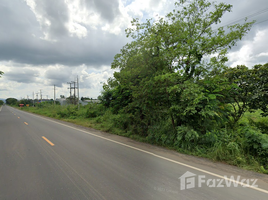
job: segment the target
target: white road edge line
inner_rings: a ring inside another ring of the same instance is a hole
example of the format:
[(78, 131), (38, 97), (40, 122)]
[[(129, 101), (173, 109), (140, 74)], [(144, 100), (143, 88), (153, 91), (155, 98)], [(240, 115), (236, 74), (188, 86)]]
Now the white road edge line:
[(170, 159), (153, 153), (145, 150), (122, 143), (111, 139), (106, 138), (102, 136), (97, 135), (74, 127), (57, 122), (43, 117), (38, 115), (35, 115), (31, 113), (25, 112), (27, 113), (34, 116), (41, 118), (54, 123), (59, 124), (66, 127), (71, 128), (78, 131), (94, 136), (111, 142), (139, 151), (156, 157), (167, 161), (193, 169), (210, 175), (223, 179), (227, 180), (231, 182), (236, 183), (242, 186), (250, 188), (264, 193), (268, 194), (268, 190), (263, 189), (246, 184), (242, 182), (237, 181), (232, 179), (230, 179), (221, 175), (198, 168), (187, 164)]

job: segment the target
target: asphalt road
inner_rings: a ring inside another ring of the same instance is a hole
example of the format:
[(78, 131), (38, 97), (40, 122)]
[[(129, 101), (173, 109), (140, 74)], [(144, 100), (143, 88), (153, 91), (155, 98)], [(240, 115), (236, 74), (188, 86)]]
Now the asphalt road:
[[(72, 199), (77, 200), (89, 199), (96, 200), (100, 199), (129, 200), (155, 200), (184, 199), (195, 200), (209, 199), (248, 200), (255, 199), (268, 200), (268, 180), (267, 175), (244, 171), (234, 167), (184, 155), (165, 149), (133, 141), (129, 139), (80, 127), (63, 122), (38, 116), (9, 107), (3, 106), (0, 112), (0, 200), (22, 200), (26, 199), (45, 200), (53, 199), (64, 200)], [(241, 182), (257, 185), (252, 188), (241, 186)], [(189, 176), (185, 179), (182, 177), (187, 171)], [(231, 183), (232, 176), (238, 182)], [(229, 180), (222, 179), (225, 174)]]

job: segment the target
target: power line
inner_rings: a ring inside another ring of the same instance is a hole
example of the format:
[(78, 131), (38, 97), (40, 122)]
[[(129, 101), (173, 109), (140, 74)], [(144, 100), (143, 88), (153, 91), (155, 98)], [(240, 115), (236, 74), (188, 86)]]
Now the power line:
[[(236, 20), (234, 20), (230, 22), (229, 23), (218, 27), (213, 29), (214, 30), (218, 29), (220, 27), (225, 27), (238, 22), (246, 18), (251, 18), (258, 15), (262, 14), (266, 12), (268, 12), (268, 8), (267, 8), (260, 10), (254, 13), (243, 17)], [(254, 25), (262, 23), (268, 20), (268, 19), (266, 20), (252, 24)]]
[(251, 18), (258, 15), (262, 14), (266, 12), (268, 12), (268, 8), (264, 8), (266, 9), (261, 10), (249, 15), (243, 17), (236, 20), (232, 21), (227, 24), (222, 26), (222, 27), (230, 25), (238, 22), (246, 18)]
[(268, 19), (267, 19), (265, 20), (264, 20), (254, 24), (254, 25), (262, 23), (268, 21)]

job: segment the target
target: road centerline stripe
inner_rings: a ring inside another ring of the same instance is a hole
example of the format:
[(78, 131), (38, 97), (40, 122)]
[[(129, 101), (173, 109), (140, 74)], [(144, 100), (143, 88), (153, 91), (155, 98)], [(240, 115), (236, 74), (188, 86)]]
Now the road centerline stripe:
[(23, 123), (26, 125), (28, 125), (28, 123), (26, 122)]
[(42, 136), (43, 139), (52, 146), (54, 146), (54, 145), (51, 141), (46, 138), (47, 137)]

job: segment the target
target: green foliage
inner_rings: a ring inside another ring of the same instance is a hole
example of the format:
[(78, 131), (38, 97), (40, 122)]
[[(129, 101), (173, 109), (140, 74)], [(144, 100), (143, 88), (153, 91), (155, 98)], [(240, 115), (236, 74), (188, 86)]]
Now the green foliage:
[(85, 97), (81, 97), (82, 102), (83, 101), (88, 100), (92, 100), (92, 98)]
[(123, 130), (128, 130), (129, 126), (131, 125), (130, 118), (128, 114), (115, 114), (117, 115), (112, 115), (110, 119), (115, 127)]
[[(158, 123), (153, 124), (145, 128), (149, 128), (148, 129), (148, 136), (146, 137), (148, 142), (156, 144), (160, 144), (164, 146), (166, 146), (173, 147), (175, 138), (176, 136), (176, 130), (173, 129), (172, 124), (169, 118), (164, 119), (166, 120), (162, 120)], [(144, 129), (144, 127), (139, 127), (143, 129)]]
[(22, 104), (24, 104), (25, 107), (28, 103), (30, 107), (31, 105), (32, 107), (33, 103), (32, 100), (24, 99), (23, 99), (19, 101), (18, 100), (17, 105)]
[(252, 86), (254, 89), (252, 93), (253, 93), (252, 99), (250, 101), (249, 105), (250, 109), (259, 109), (263, 111), (262, 116), (268, 116), (268, 106), (267, 108), (268, 100), (268, 63), (267, 63), (263, 65), (256, 65), (251, 71), (251, 78), (249, 82), (250, 84), (251, 82)]
[(255, 120), (252, 120), (252, 119), (248, 122), (253, 126), (254, 126), (260, 130), (263, 134), (267, 134), (268, 136), (268, 117), (262, 117), (260, 118), (259, 118)]
[[(232, 6), (224, 3), (212, 3), (206, 0), (197, 0), (189, 1), (185, 0), (177, 2), (173, 11), (167, 14), (165, 18), (160, 18), (156, 20), (148, 20), (143, 24), (137, 19), (133, 19), (131, 28), (126, 29), (126, 37), (132, 37), (132, 42), (125, 45), (119, 54), (115, 55), (111, 68), (120, 70), (114, 73), (114, 77), (109, 79), (100, 97), (102, 104), (109, 109), (109, 117), (95, 117), (98, 122), (105, 119), (112, 125), (134, 135), (144, 136), (149, 142), (184, 150), (206, 154), (211, 151), (210, 157), (217, 160), (229, 161), (233, 164), (240, 165), (247, 163), (249, 158), (254, 155), (246, 151), (245, 134), (238, 125), (245, 112), (260, 109), (266, 114), (267, 104), (267, 65), (255, 66), (252, 70), (243, 65), (235, 68), (229, 68), (224, 64), (229, 60), (225, 57), (229, 49), (249, 31), (254, 22), (233, 25), (226, 27), (213, 28), (219, 23), (224, 13), (231, 11)], [(256, 123), (252, 126), (266, 127)], [(89, 115), (96, 116), (94, 111)], [(208, 56), (212, 59), (203, 59)], [(247, 121), (244, 125), (249, 125)], [(234, 134), (239, 131), (239, 135)]]
[(257, 156), (262, 156), (267, 157), (268, 155), (268, 135), (264, 134), (262, 134), (259, 130), (246, 127), (245, 127), (243, 131), (245, 135), (245, 146), (249, 152), (251, 152), (252, 155)]
[(0, 100), (0, 105), (3, 105), (4, 103), (4, 101)]
[[(224, 126), (227, 120), (229, 120), (228, 115), (229, 110), (219, 98), (224, 96), (220, 93), (225, 90), (222, 85), (213, 89), (213, 85), (216, 81), (211, 81), (209, 77), (221, 72), (225, 69), (226, 55), (228, 49), (236, 44), (250, 29), (254, 22), (233, 25), (226, 28), (219, 28), (213, 31), (212, 26), (218, 23), (225, 12), (230, 12), (232, 6), (224, 3), (217, 4), (213, 4), (205, 0), (194, 0), (185, 5), (185, 2), (176, 3), (176, 8), (171, 12), (166, 15), (166, 18), (160, 18), (156, 21), (148, 20), (144, 23), (140, 23), (138, 19), (133, 19), (132, 23), (132, 27), (126, 30), (127, 37), (132, 37), (133, 41), (122, 48), (120, 53), (115, 56), (111, 68), (121, 70), (114, 73), (114, 78), (108, 80), (108, 84), (103, 87), (104, 90), (101, 97), (103, 106), (110, 107), (113, 113), (124, 113), (133, 115), (134, 133), (139, 135), (148, 136), (148, 127), (157, 122), (159, 122), (168, 118), (170, 121), (174, 130), (183, 125), (193, 128), (199, 134), (204, 134), (214, 128)], [(207, 61), (202, 57), (211, 55), (211, 60)]]
[(108, 108), (108, 106), (109, 108), (112, 100), (113, 92), (113, 90), (109, 89), (105, 89), (107, 90), (102, 91), (102, 95), (98, 97), (100, 98), (99, 99), (104, 106)]
[(247, 67), (242, 65), (243, 66), (238, 66), (234, 68), (229, 68), (225, 70), (222, 74), (222, 76), (226, 77), (228, 81), (229, 85), (230, 86), (226, 88), (225, 97), (223, 100), (224, 103), (227, 103), (232, 106), (232, 110), (230, 114), (231, 125), (234, 126), (247, 110), (249, 110), (249, 104), (253, 96), (254, 92), (254, 84), (252, 80), (252, 75), (251, 71)]
[(244, 128), (242, 131), (244, 135), (244, 145), (243, 143), (246, 152), (258, 159), (261, 164), (267, 169), (268, 169), (268, 136), (267, 134), (263, 134), (257, 129), (256, 128), (244, 127)]
[(9, 105), (17, 105), (18, 101), (17, 99), (13, 98), (7, 98), (6, 100), (6, 104)]
[(105, 106), (101, 104), (91, 103), (87, 103), (89, 104), (85, 106), (86, 110), (85, 115), (86, 118), (95, 118), (95, 117), (104, 115), (104, 114), (106, 110)]
[(245, 66), (238, 66), (234, 68), (227, 68), (219, 75), (223, 77), (222, 80), (226, 79), (229, 86), (226, 87), (223, 94), (225, 98), (221, 99), (223, 103), (231, 105), (232, 107), (230, 114), (231, 125), (235, 126), (236, 124), (246, 111), (253, 111), (259, 109), (263, 111), (262, 114), (264, 116), (268, 115), (267, 109), (268, 97), (268, 63), (264, 65), (257, 65), (252, 68), (254, 69), (249, 69)]
[(210, 156), (215, 160), (226, 161), (231, 164), (239, 166), (243, 166), (243, 165), (247, 164), (247, 160), (243, 152), (241, 145), (236, 142), (232, 141), (226, 143), (219, 141), (217, 142), (216, 142), (211, 150)]
[(174, 144), (177, 147), (188, 150), (192, 150), (196, 145), (199, 138), (199, 135), (192, 127), (183, 125), (178, 127), (177, 128), (177, 136), (175, 141)]
[(0, 77), (1, 79), (1, 75), (5, 74), (3, 73), (5, 72), (0, 71)]
[(60, 116), (58, 117), (65, 118), (69, 118), (73, 119), (77, 117), (77, 115), (78, 107), (76, 106), (70, 105), (68, 106), (63, 109), (58, 111), (57, 114), (58, 115)]

